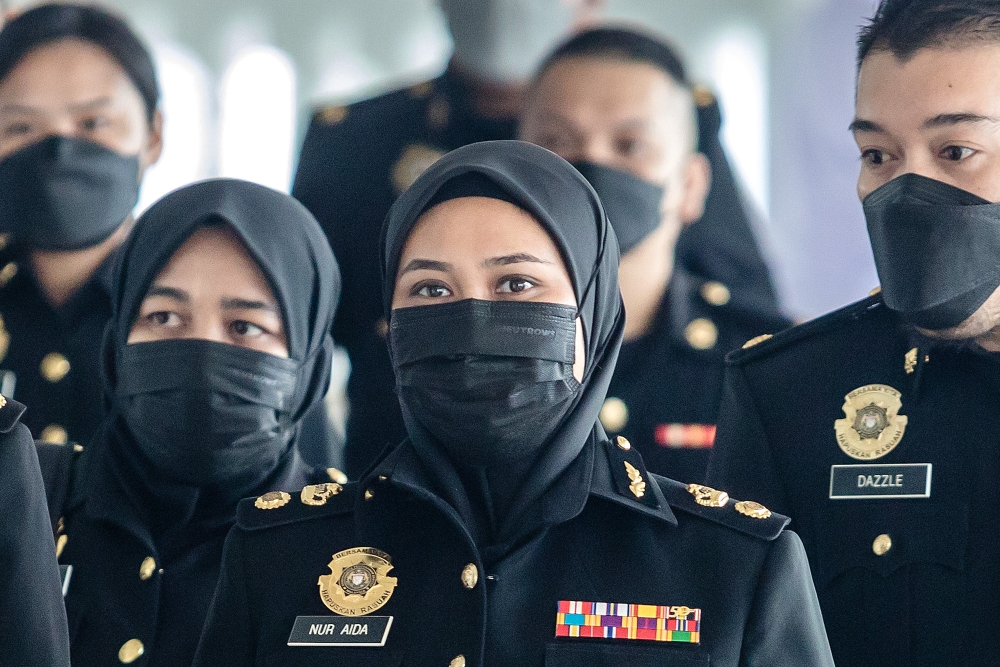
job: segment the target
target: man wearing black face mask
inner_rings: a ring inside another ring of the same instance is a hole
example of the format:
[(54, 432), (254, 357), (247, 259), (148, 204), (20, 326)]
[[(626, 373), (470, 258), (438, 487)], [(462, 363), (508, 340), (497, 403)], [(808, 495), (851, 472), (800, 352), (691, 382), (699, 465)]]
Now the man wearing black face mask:
[[(521, 138), (547, 147), (574, 164), (598, 192), (621, 245), (620, 286), (627, 314), (624, 344), (600, 419), (608, 434), (625, 436), (639, 449), (651, 470), (687, 481), (702, 482), (714, 439), (716, 413), (720, 402), (724, 354), (756, 336), (785, 329), (789, 323), (752, 294), (751, 270), (732, 261), (728, 284), (691, 273), (681, 260), (678, 240), (683, 230), (728, 228), (758, 255), (740, 202), (731, 207), (706, 206), (712, 163), (720, 167), (717, 184), (736, 192), (725, 162), (696, 151), (700, 117), (696, 112), (695, 96), (678, 53), (665, 41), (634, 29), (607, 27), (582, 32), (558, 48), (543, 64), (530, 92), (520, 128)], [(701, 141), (703, 151), (719, 144), (715, 136), (712, 142)], [(765, 283), (769, 283), (766, 266), (761, 265)]]
[(142, 174), (160, 156), (162, 119), (157, 108), (158, 90), (152, 57), (123, 20), (98, 8), (69, 5), (47, 5), (23, 13), (0, 30), (0, 233), (0, 390), (30, 406), (23, 420), (36, 438), (51, 443), (88, 442), (101, 420), (102, 409), (97, 347), (110, 314), (111, 256), (129, 233)]
[(1000, 444), (1000, 209), (1000, 94), (1000, 3), (995, 0), (884, 0), (860, 37), (855, 119), (851, 126), (862, 157), (858, 188), (882, 285), (869, 298), (768, 340), (730, 358), (717, 442), (709, 470), (709, 482), (755, 498), (790, 515), (807, 549), (833, 652), (838, 665), (1000, 664), (1000, 641), (994, 623), (1000, 612), (1000, 518), (995, 501), (1000, 469), (996, 450)]

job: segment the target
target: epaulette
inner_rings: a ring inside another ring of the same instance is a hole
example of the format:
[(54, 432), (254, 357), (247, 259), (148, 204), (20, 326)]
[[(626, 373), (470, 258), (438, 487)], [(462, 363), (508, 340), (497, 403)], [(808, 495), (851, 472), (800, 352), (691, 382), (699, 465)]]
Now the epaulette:
[(654, 474), (653, 478), (658, 484), (664, 496), (671, 507), (758, 538), (769, 541), (776, 539), (791, 520), (787, 517), (771, 511), (758, 503), (751, 501), (737, 501), (730, 499), (727, 493), (699, 484), (685, 484)]
[(794, 343), (829, 331), (840, 325), (855, 321), (873, 311), (883, 307), (881, 294), (876, 292), (869, 297), (817, 318), (792, 327), (776, 334), (759, 336), (746, 342), (741, 349), (734, 350), (726, 356), (726, 363), (732, 365), (740, 365), (785, 348)]
[(356, 101), (348, 104), (342, 103), (323, 104), (315, 107), (313, 114), (313, 121), (327, 126), (338, 125), (349, 119), (354, 120), (361, 118), (376, 120), (384, 119), (388, 110), (396, 109), (403, 110), (411, 110), (426, 104), (425, 96), (414, 91), (422, 91), (421, 84), (415, 86), (392, 90)]
[(282, 491), (269, 492), (255, 498), (244, 499), (238, 504), (236, 521), (238, 526), (245, 530), (257, 530), (340, 514), (353, 512), (355, 497), (359, 489), (357, 482), (342, 485), (335, 482), (318, 484), (308, 485), (295, 494)]
[(26, 406), (18, 402), (0, 395), (0, 433), (7, 433), (11, 431), (18, 422), (26, 409)]

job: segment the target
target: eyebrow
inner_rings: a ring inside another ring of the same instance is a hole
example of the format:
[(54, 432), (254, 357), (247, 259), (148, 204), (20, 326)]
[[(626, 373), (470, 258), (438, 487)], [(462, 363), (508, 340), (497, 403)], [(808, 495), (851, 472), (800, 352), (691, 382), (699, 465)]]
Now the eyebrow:
[[(922, 129), (927, 129), (965, 124), (985, 123), (1000, 124), (1000, 118), (972, 113), (957, 113), (940, 114), (922, 122)], [(853, 132), (872, 132), (881, 133), (885, 132), (884, 128), (872, 121), (864, 119), (855, 118), (849, 126), (849, 130)]]
[(158, 297), (166, 297), (184, 303), (190, 303), (190, 296), (188, 292), (175, 288), (154, 285), (148, 291), (145, 298)]
[[(66, 107), (71, 112), (88, 110), (112, 105), (113, 101), (111, 97), (102, 97), (97, 99), (79, 103), (71, 104)], [(14, 103), (5, 105), (0, 107), (0, 111), (4, 112), (21, 113), (43, 113), (44, 109), (23, 104)]]
[(552, 262), (539, 258), (527, 253), (515, 253), (515, 254), (491, 258), (484, 261), (483, 266), (487, 268), (491, 267), (504, 266), (519, 263), (531, 263), (552, 264)]
[(415, 259), (410, 261), (400, 273), (402, 275), (409, 272), (423, 269), (434, 270), (444, 272), (448, 271), (454, 267), (450, 263), (433, 260), (423, 259)]
[(222, 308), (226, 310), (259, 310), (279, 314), (277, 306), (273, 304), (257, 300), (251, 300), (239, 298), (223, 298), (221, 301)]

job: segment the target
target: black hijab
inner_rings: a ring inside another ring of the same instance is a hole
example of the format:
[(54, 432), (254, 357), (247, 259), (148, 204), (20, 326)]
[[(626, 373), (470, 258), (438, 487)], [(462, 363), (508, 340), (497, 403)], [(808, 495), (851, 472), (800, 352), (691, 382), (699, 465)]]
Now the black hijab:
[[(393, 206), (384, 224), (381, 262), (385, 316), (391, 322), (391, 303), (404, 244), (423, 212), (437, 201), (457, 196), (464, 187), (471, 193), (512, 202), (531, 214), (546, 230), (560, 250), (576, 294), (578, 314), (584, 329), (585, 362), (581, 389), (565, 417), (550, 436), (542, 452), (521, 475), (499, 476), (516, 486), (516, 497), (494, 532), (494, 539), (502, 542), (524, 510), (545, 493), (586, 448), (604, 435), (597, 421), (612, 376), (623, 333), (624, 312), (618, 287), (618, 244), (598, 198), (591, 186), (569, 163), (546, 149), (521, 141), (495, 141), (472, 144), (450, 152), (421, 175)], [(411, 442), (427, 469), (467, 521), (476, 513), (469, 507), (469, 496), (455, 489), (471, 486), (450, 464), (440, 445), (412, 416), (404, 400), (400, 401)], [(470, 173), (483, 177), (469, 180)], [(491, 184), (483, 187), (483, 178)]]
[(134, 233), (118, 253), (112, 317), (105, 334), (103, 354), (106, 398), (114, 408), (105, 424), (104, 464), (139, 507), (149, 508), (148, 522), (170, 525), (208, 514), (219, 519), (231, 518), (237, 501), (257, 490), (230, 484), (222, 488), (197, 488), (166, 480), (135, 445), (135, 436), (124, 422), (116, 402), (116, 388), (128, 379), (117, 376), (128, 347), (127, 339), (149, 287), (173, 255), (198, 229), (211, 224), (225, 224), (236, 234), (264, 274), (280, 307), (290, 359), (276, 361), (296, 364), (297, 380), (282, 404), (293, 426), (292, 437), (276, 468), (268, 473), (265, 484), (274, 485), (298, 459), (293, 442), (302, 416), (323, 397), (328, 386), (333, 346), (330, 329), (340, 290), (339, 271), (327, 241), (312, 215), (292, 197), (255, 184), (233, 179), (215, 179), (180, 188), (160, 200), (138, 219)]

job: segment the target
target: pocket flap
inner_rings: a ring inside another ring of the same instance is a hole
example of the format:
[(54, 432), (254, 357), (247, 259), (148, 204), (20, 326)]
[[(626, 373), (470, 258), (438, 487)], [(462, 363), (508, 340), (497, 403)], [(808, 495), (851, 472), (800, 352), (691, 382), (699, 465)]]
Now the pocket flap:
[(592, 667), (706, 667), (711, 663), (709, 654), (694, 647), (682, 647), (663, 643), (653, 644), (646, 642), (640, 645), (631, 641), (627, 643), (607, 643), (583, 640), (578, 642), (560, 641), (546, 643), (545, 667), (578, 667), (583, 664)]

